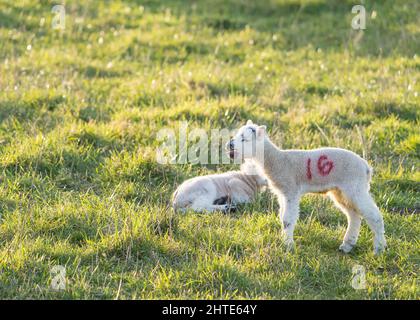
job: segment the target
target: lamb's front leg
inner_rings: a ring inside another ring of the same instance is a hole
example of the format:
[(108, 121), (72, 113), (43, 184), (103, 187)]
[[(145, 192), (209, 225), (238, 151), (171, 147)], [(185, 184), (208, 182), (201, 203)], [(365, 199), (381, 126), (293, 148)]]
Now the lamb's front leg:
[(294, 250), (294, 240), (293, 238), (295, 226), (297, 222), (299, 214), (299, 206), (300, 196), (294, 195), (285, 195), (279, 198), (279, 203), (281, 207), (280, 212), (280, 217), (283, 227), (283, 236), (286, 246), (287, 250)]

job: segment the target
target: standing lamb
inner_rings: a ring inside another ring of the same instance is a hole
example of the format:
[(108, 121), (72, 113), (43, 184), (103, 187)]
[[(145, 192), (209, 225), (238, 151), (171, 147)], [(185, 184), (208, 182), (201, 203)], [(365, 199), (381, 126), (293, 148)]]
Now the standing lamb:
[(374, 250), (375, 254), (382, 252), (386, 246), (383, 218), (377, 206), (369, 193), (369, 186), (372, 174), (372, 170), (366, 161), (351, 151), (338, 148), (322, 148), (311, 150), (281, 150), (271, 142), (266, 133), (266, 127), (253, 124), (249, 119), (247, 124), (241, 127), (235, 136), (226, 146), (231, 158), (251, 159), (261, 168), (268, 180), (270, 189), (277, 195), (280, 206), (280, 217), (283, 227), (283, 235), (288, 248), (293, 250), (294, 246), (293, 234), (299, 213), (299, 203), (301, 196), (307, 193), (327, 193), (342, 212), (346, 214), (348, 221), (348, 227), (342, 243), (339, 249), (347, 254), (355, 245), (359, 235), (362, 216), (374, 234)]

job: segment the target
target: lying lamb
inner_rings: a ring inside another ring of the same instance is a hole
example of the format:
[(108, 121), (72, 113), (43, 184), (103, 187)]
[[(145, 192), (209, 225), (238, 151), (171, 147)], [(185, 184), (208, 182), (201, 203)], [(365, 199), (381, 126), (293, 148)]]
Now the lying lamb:
[(268, 180), (270, 188), (277, 196), (280, 204), (280, 216), (283, 226), (283, 233), (286, 245), (290, 249), (294, 247), (293, 235), (299, 212), (299, 201), (302, 195), (310, 192), (321, 193), (327, 193), (337, 206), (347, 215), (348, 221), (347, 230), (340, 248), (345, 253), (350, 252), (356, 243), (359, 235), (362, 216), (374, 233), (374, 250), (376, 254), (382, 252), (386, 246), (383, 218), (369, 192), (372, 170), (366, 161), (351, 151), (338, 148), (322, 148), (311, 150), (281, 150), (271, 142), (266, 133), (266, 127), (255, 125), (249, 120), (245, 126), (241, 127), (235, 136), (226, 146), (232, 158), (251, 159), (259, 166)]
[(211, 212), (217, 210), (225, 212), (234, 209), (237, 204), (248, 203), (254, 199), (259, 190), (267, 185), (267, 180), (256, 172), (253, 164), (247, 162), (241, 165), (241, 171), (230, 171), (225, 173), (209, 175), (197, 177), (187, 180), (180, 185), (174, 193), (172, 202), (174, 210), (186, 211), (188, 208), (198, 212), (206, 211)]

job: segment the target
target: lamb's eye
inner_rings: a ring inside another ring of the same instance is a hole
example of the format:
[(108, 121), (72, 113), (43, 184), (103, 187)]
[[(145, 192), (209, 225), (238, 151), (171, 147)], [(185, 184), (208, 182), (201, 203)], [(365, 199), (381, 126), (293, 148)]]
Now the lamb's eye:
[(246, 141), (244, 137), (242, 137), (241, 142), (245, 142)]

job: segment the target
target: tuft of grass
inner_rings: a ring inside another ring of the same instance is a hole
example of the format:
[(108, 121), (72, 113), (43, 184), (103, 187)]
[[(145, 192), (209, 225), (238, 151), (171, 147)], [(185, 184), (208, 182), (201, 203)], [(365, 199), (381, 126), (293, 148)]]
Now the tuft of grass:
[[(351, 29), (352, 1), (317, 0), (215, 1), (198, 0), (190, 4), (180, 0), (89, 2), (66, 1), (66, 29), (51, 29), (53, 3), (48, 1), (6, 1), (0, 6), (0, 298), (73, 299), (244, 299), (419, 299), (420, 173), (419, 131), (420, 89), (419, 1), (403, 0), (366, 3), (367, 27), (363, 32)], [(364, 223), (356, 250), (347, 256), (336, 251), (346, 229), (346, 219), (325, 199), (310, 194), (302, 199), (300, 219), (296, 231), (296, 253), (285, 252), (281, 241), (277, 199), (267, 192), (260, 195), (256, 201), (231, 214), (172, 214), (169, 205), (171, 193), (184, 179), (198, 175), (229, 170), (233, 165), (161, 165), (156, 162), (157, 133), (162, 127), (178, 130), (180, 121), (187, 120), (190, 129), (236, 128), (248, 119), (267, 125), (273, 140), (284, 148), (310, 148), (329, 146), (348, 148), (365, 157), (374, 168), (372, 193), (384, 216), (389, 250), (379, 258), (372, 254), (372, 234)], [(66, 289), (61, 291), (51, 290), (52, 268), (57, 265), (66, 267)], [(357, 264), (366, 268), (366, 289), (356, 291), (351, 285), (352, 269)]]

